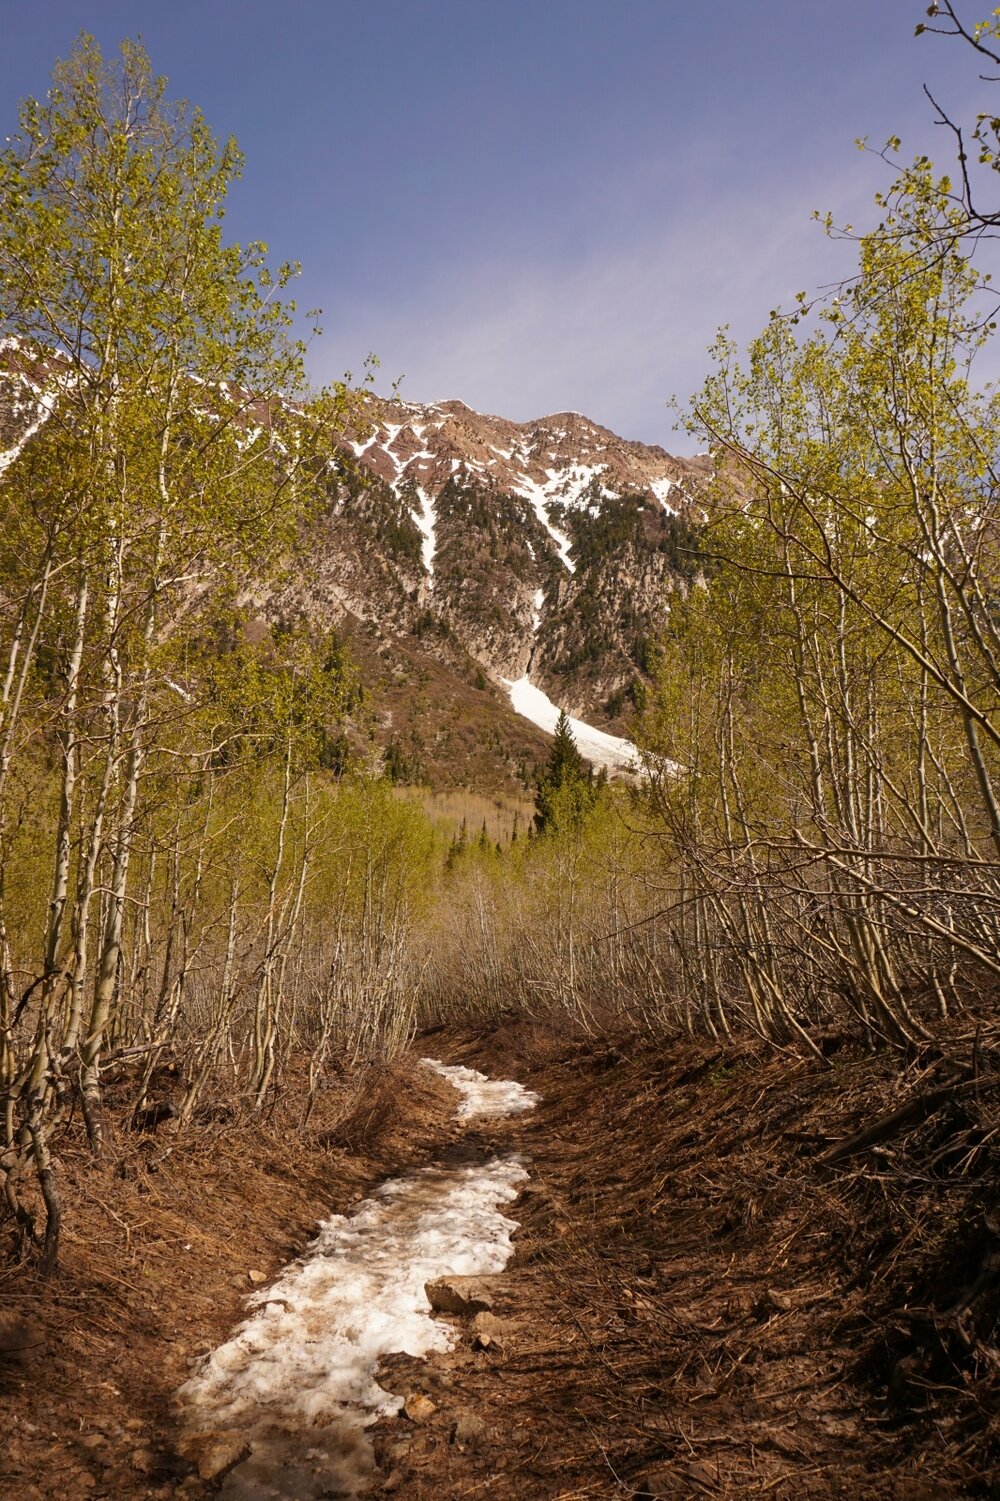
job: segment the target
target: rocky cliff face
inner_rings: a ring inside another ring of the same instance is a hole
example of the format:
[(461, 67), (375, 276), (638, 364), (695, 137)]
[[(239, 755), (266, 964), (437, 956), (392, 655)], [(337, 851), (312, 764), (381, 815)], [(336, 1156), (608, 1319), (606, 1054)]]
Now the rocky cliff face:
[(708, 459), (678, 459), (655, 447), (624, 440), (575, 413), (559, 413), (524, 425), (475, 412), (459, 401), (422, 405), (371, 400), (370, 429), (347, 443), (328, 519), (328, 587), (339, 590), (344, 603), (361, 617), (387, 619), (386, 564), (398, 580), (388, 615), (399, 623), (414, 616), (441, 636), (454, 638), (496, 682), (529, 675), (568, 708), (591, 715), (626, 690), (645, 662), (649, 641), (664, 624), (671, 592), (692, 576), (699, 489), (708, 474)]

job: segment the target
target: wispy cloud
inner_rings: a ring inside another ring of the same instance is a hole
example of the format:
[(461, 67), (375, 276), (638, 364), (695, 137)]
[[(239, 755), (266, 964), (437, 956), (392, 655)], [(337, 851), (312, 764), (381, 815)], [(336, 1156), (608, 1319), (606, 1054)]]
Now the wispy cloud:
[(420, 401), (458, 395), (472, 405), (522, 420), (564, 407), (581, 410), (619, 432), (679, 450), (691, 447), (685, 435), (675, 434), (667, 400), (676, 393), (683, 401), (698, 387), (708, 368), (707, 348), (719, 324), (729, 324), (739, 341), (754, 336), (774, 305), (790, 303), (799, 287), (811, 291), (851, 272), (855, 258), (851, 246), (828, 241), (809, 215), (819, 203), (845, 218), (858, 206), (859, 173), (846, 171), (839, 180), (825, 180), (810, 200), (777, 185), (717, 200), (705, 195), (674, 218), (667, 207), (653, 227), (646, 215), (640, 236), (629, 240), (627, 223), (577, 255), (570, 266), (526, 248), (499, 257), (485, 253), (477, 262), (441, 266), (415, 284), (411, 277), (385, 286), (376, 300), (334, 310), (335, 333), (322, 357), (328, 377), (372, 348), (380, 357), (386, 382), (403, 374), (403, 394)]

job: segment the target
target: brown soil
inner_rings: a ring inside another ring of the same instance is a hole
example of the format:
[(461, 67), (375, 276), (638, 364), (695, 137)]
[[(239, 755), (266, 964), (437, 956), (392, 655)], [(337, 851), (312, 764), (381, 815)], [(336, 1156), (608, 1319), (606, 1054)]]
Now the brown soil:
[(323, 1119), (300, 1138), (282, 1121), (115, 1138), (112, 1170), (97, 1172), (74, 1139), (60, 1147), (67, 1213), (62, 1269), (47, 1287), (21, 1267), (0, 1272), (0, 1309), (30, 1318), (38, 1343), (15, 1360), (0, 1358), (0, 1497), (120, 1498), (210, 1494), (177, 1451), (169, 1401), (193, 1360), (238, 1321), (251, 1270), (270, 1276), (304, 1245), (316, 1216), (345, 1207), (383, 1176), (444, 1154), (461, 1137), (464, 1151), (519, 1150), (529, 1162), (532, 1180), (513, 1213), (522, 1223), (490, 1324), (457, 1320), (457, 1349), (426, 1364), (393, 1357), (382, 1374), (390, 1389), (431, 1400), (378, 1427), (381, 1493), (411, 1500), (726, 1496), (919, 1498), (1000, 1495), (1000, 1173), (997, 1159), (1000, 1045), (956, 1034), (900, 1071), (888, 1061), (834, 1052), (829, 1067), (748, 1047), (584, 1045), (513, 1026), (491, 1035), (437, 1034), (424, 1049), (523, 1081), (544, 1093), (534, 1114), (472, 1132), (454, 1128), (452, 1087), (411, 1064), (392, 1071), (349, 1104), (343, 1089), (325, 1099)]
[(829, 1067), (749, 1048), (672, 1047), (561, 1046), (525, 1033), (465, 1040), (455, 1055), (495, 1073), (524, 1078), (545, 1093), (540, 1110), (507, 1128), (531, 1167), (532, 1181), (513, 1213), (521, 1220), (516, 1254), (493, 1312), (511, 1326), (483, 1349), (470, 1325), (454, 1353), (427, 1366), (390, 1361), (384, 1384), (429, 1395), (438, 1410), (422, 1423), (383, 1423), (380, 1438), (388, 1491), (416, 1501), (453, 1497), (550, 1498), (742, 1496), (907, 1498), (1000, 1495), (1000, 1160), (997, 1155), (1000, 1050), (960, 1037), (914, 1061), (902, 1077), (888, 1061), (837, 1054)]

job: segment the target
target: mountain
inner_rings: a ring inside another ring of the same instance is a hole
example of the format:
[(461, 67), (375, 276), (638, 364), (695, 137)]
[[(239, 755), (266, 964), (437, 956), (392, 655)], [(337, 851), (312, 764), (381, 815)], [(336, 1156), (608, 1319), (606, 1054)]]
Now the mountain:
[[(709, 458), (675, 458), (661, 448), (623, 439), (578, 413), (563, 412), (524, 423), (478, 413), (457, 399), (425, 405), (368, 398), (365, 429), (345, 442), (328, 472), (328, 507), (310, 535), (311, 571), (291, 593), (308, 612), (339, 612), (396, 677), (410, 683), (412, 658), (424, 667), (408, 706), (390, 692), (388, 733), (403, 736), (406, 755), (428, 767), (441, 758), (434, 710), (420, 712), (421, 691), (432, 686), (440, 707), (469, 706), (469, 684), (489, 693), (505, 722), (508, 705), (549, 729), (556, 710), (545, 708), (544, 697), (586, 722), (619, 736), (643, 682), (652, 643), (667, 617), (671, 595), (693, 577), (700, 491), (710, 472)], [(588, 746), (593, 759), (615, 766), (624, 756), (596, 740)], [(508, 773), (520, 778), (517, 753), (505, 757)], [(544, 754), (544, 742), (532, 736), (532, 752)]]
[[(375, 740), (397, 777), (435, 785), (522, 788), (530, 784), (560, 706), (576, 717), (580, 747), (597, 763), (616, 768), (628, 760), (627, 715), (641, 698), (651, 645), (669, 613), (670, 598), (695, 575), (695, 532), (702, 515), (699, 494), (710, 472), (709, 457), (675, 458), (659, 447), (626, 440), (573, 411), (521, 423), (478, 413), (458, 399), (425, 405), (367, 396), (361, 423), (332, 446), (322, 474), (324, 498), (298, 561), (278, 590), (245, 589), (248, 608), (263, 618), (303, 614), (338, 628), (359, 661)], [(54, 409), (52, 370), (8, 344), (0, 372), (0, 476)], [(258, 423), (267, 416), (244, 401), (245, 421)]]

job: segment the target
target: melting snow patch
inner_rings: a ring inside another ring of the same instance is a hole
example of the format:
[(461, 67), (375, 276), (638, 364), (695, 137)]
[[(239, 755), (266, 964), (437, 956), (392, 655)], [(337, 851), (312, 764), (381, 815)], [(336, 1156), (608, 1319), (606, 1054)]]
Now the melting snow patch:
[(544, 590), (540, 588), (535, 593), (533, 599), (533, 610), (531, 622), (531, 628), (532, 636), (537, 635), (541, 622), (541, 613), (544, 600)]
[(331, 1216), (308, 1253), (291, 1264), (270, 1288), (251, 1297), (251, 1314), (178, 1393), (191, 1431), (203, 1435), (234, 1432), (251, 1445), (251, 1456), (228, 1475), (221, 1493), (232, 1501), (262, 1501), (267, 1498), (307, 1501), (324, 1496), (357, 1496), (371, 1477), (373, 1454), (364, 1429), (380, 1415), (398, 1412), (404, 1400), (380, 1388), (374, 1376), (380, 1357), (399, 1352), (418, 1357), (454, 1346), (453, 1327), (431, 1318), (424, 1284), (445, 1275), (489, 1275), (503, 1270), (512, 1253), (511, 1235), (516, 1226), (498, 1207), (514, 1200), (527, 1173), (517, 1159), (496, 1160), (452, 1169), (436, 1167), (385, 1184), (349, 1216)]
[(15, 462), (30, 441), (40, 430), (54, 409), (55, 399), (52, 394), (42, 394), (30, 403), (35, 407), (37, 414), (34, 421), (26, 428), (16, 443), (9, 449), (0, 453), (0, 473), (2, 473)]
[(459, 1119), (469, 1119), (475, 1117), (503, 1117), (533, 1108), (538, 1103), (538, 1096), (515, 1081), (493, 1080), (473, 1069), (459, 1065), (446, 1065), (437, 1060), (426, 1058), (421, 1062), (450, 1081), (464, 1097), (456, 1112)]
[(671, 515), (677, 514), (676, 508), (669, 504), (668, 497), (673, 491), (682, 488), (674, 481), (668, 478), (649, 482), (649, 489), (666, 512)]
[(526, 475), (522, 474), (519, 485), (513, 487), (514, 493), (526, 498), (532, 505), (539, 521), (555, 543), (561, 561), (570, 573), (575, 573), (575, 564), (570, 556), (571, 540), (550, 522), (547, 509), (548, 495), (547, 489)]
[[(610, 771), (636, 771), (639, 753), (630, 741), (600, 730), (570, 716), (569, 722), (578, 748), (582, 756), (597, 766), (604, 766)], [(515, 682), (505, 682), (513, 709), (548, 734), (554, 733), (560, 712), (558, 707), (525, 676)]]
[[(417, 1357), (451, 1348), (457, 1340), (452, 1325), (432, 1318), (424, 1284), (442, 1277), (491, 1275), (503, 1270), (513, 1251), (511, 1236), (517, 1225), (500, 1210), (516, 1198), (527, 1171), (516, 1158), (493, 1159), (481, 1164), (429, 1168), (384, 1184), (348, 1216), (335, 1215), (323, 1223), (311, 1249), (291, 1264), (269, 1288), (248, 1298), (249, 1315), (229, 1340), (211, 1354), (177, 1394), (194, 1443), (246, 1445), (250, 1454), (227, 1474), (220, 1493), (230, 1501), (315, 1501), (329, 1496), (355, 1497), (368, 1487), (375, 1465), (366, 1429), (379, 1415), (398, 1413), (404, 1400), (385, 1391), (375, 1379), (380, 1358), (398, 1352)], [(495, 1081), (474, 1070), (424, 1059), (463, 1094), (458, 1117), (509, 1115), (533, 1107), (538, 1097), (514, 1081)]]
[[(574, 464), (561, 470), (550, 468), (546, 470), (548, 483), (544, 488), (550, 497), (557, 495), (561, 502), (570, 507), (579, 505), (582, 495), (596, 478), (607, 470), (608, 464), (596, 464), (592, 465)], [(608, 492), (602, 486), (602, 494), (614, 496), (614, 492)]]
[(428, 575), (428, 588), (433, 588), (433, 562), (436, 549), (435, 518), (434, 500), (419, 484), (415, 490), (420, 504), (420, 509), (411, 513), (413, 520), (421, 534), (421, 553), (423, 565)]

